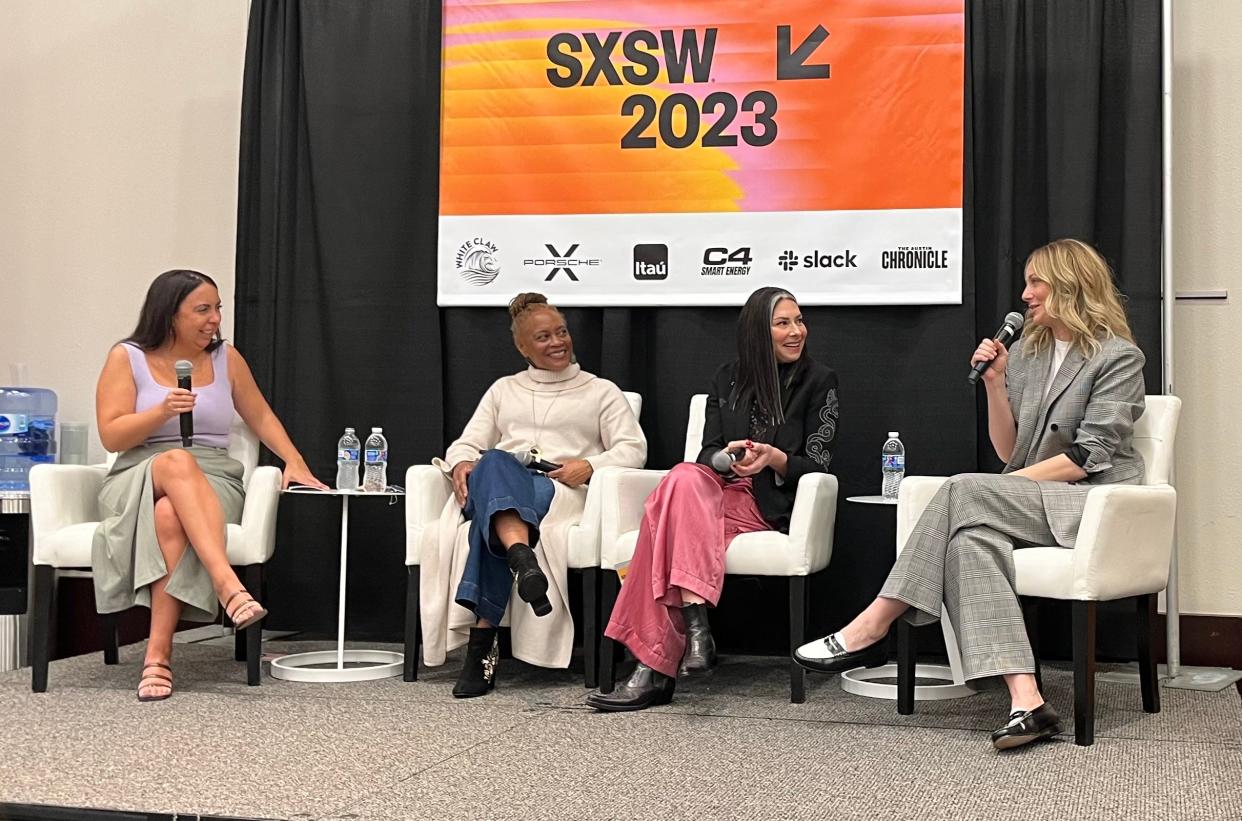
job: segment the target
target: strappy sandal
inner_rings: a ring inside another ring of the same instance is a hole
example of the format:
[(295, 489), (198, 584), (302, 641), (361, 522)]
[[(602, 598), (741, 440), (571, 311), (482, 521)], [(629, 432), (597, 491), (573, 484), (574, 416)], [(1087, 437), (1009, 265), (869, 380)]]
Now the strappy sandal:
[[(253, 625), (265, 617), (269, 613), (248, 592), (245, 588), (239, 588), (222, 604), (226, 614), (232, 622), (235, 630), (241, 630)], [(242, 595), (246, 597), (230, 611), (230, 606), (237, 597)]]
[[(169, 665), (158, 662), (150, 662), (143, 665), (141, 678), (137, 690), (137, 697), (139, 702), (149, 702), (165, 700), (171, 696), (173, 691), (173, 681), (171, 675), (172, 670)], [(167, 688), (167, 692), (159, 695), (143, 695), (143, 690), (148, 688)], [(158, 668), (156, 672), (148, 673), (151, 668)], [(158, 671), (165, 670), (167, 674)]]

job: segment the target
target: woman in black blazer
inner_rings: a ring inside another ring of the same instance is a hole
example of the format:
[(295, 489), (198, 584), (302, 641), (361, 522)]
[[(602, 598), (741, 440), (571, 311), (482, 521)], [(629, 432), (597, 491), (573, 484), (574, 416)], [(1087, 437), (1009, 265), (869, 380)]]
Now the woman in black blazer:
[(802, 474), (828, 471), (838, 420), (837, 376), (831, 369), (810, 359), (805, 350), (807, 333), (796, 298), (780, 288), (757, 289), (748, 299), (738, 319), (738, 359), (719, 368), (713, 378), (706, 408), (702, 447), (696, 462), (675, 465), (648, 499), (633, 558), (605, 635), (626, 645), (640, 662), (630, 677), (609, 694), (594, 692), (586, 696), (588, 705), (604, 711), (637, 710), (671, 701), (676, 677), (710, 670), (716, 663), (715, 645), (709, 629), (706, 607), (717, 604), (724, 581), (725, 552), (732, 538), (742, 533), (769, 530), (787, 532), (798, 483)]

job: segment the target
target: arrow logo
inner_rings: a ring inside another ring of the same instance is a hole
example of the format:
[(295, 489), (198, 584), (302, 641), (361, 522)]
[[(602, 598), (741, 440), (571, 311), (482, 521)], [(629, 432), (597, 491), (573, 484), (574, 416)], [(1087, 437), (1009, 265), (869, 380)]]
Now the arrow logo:
[(830, 33), (819, 24), (803, 42), (791, 51), (791, 25), (779, 25), (777, 29), (777, 80), (798, 79), (828, 79), (830, 75), (830, 64), (808, 64), (807, 61), (815, 51), (828, 37)]

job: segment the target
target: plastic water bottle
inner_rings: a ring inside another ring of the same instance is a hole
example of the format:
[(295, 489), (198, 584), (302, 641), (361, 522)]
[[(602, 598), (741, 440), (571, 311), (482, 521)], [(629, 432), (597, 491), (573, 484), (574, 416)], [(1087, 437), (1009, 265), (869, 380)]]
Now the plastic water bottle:
[(899, 488), (905, 472), (905, 450), (897, 431), (890, 431), (882, 449), (882, 494), (885, 499), (897, 499)]
[(367, 492), (383, 492), (387, 487), (387, 478), (386, 473), (388, 444), (382, 433), (382, 428), (373, 427), (365, 445), (364, 464), (363, 490)]
[(44, 389), (20, 387), (0, 387), (0, 491), (29, 491), (29, 471), (34, 464), (55, 462), (57, 453), (55, 433), (56, 425), (57, 398), (54, 392)]
[(338, 442), (337, 453), (337, 461), (338, 469), (335, 487), (339, 490), (357, 490), (360, 484), (359, 469), (361, 444), (355, 433), (355, 429), (351, 427), (346, 427), (343, 435)]

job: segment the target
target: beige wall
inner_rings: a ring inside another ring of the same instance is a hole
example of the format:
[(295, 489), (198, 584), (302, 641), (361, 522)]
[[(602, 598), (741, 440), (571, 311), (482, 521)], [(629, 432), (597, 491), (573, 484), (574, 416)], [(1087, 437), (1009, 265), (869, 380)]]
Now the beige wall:
[[(62, 401), (61, 419), (93, 419), (93, 385), (107, 345), (130, 330), (146, 285), (155, 274), (170, 267), (193, 267), (212, 273), (222, 285), (226, 329), (231, 326), (240, 91), (248, 3), (243, 0), (59, 0), (8, 0), (0, 37), (0, 382), (8, 382), (8, 362), (27, 362), (32, 382), (55, 388)], [(1186, 401), (1179, 445), (1178, 476), (1181, 500), (1182, 607), (1185, 613), (1242, 614), (1242, 488), (1232, 451), (1242, 439), (1242, 373), (1233, 330), (1242, 326), (1236, 301), (1221, 304), (1179, 304), (1176, 308), (1176, 390)], [(1176, 4), (1175, 156), (1176, 286), (1179, 290), (1228, 288), (1242, 300), (1242, 168), (1242, 114), (1232, 89), (1242, 70), (1242, 55), (1231, 40), (1235, 0), (1196, 0)]]
[(1242, 444), (1242, 361), (1237, 340), (1242, 321), (1242, 229), (1242, 108), (1237, 103), (1236, 82), (1242, 75), (1242, 55), (1236, 45), (1236, 0), (1196, 0), (1174, 3), (1174, 281), (1176, 290), (1229, 289), (1231, 298), (1225, 303), (1177, 302), (1174, 311), (1174, 389), (1185, 400), (1178, 442), (1180, 592), (1182, 613), (1242, 615), (1242, 483), (1234, 450)]
[(31, 383), (52, 388), (60, 395), (60, 420), (90, 420), (94, 459), (103, 458), (94, 425), (93, 386), (109, 345), (132, 330), (147, 285), (157, 273), (175, 266), (209, 272), (221, 284), (225, 329), (231, 328), (240, 104), (248, 4), (245, 0), (106, 0), (7, 0), (0, 29), (0, 384), (10, 382), (9, 362), (25, 362)]

